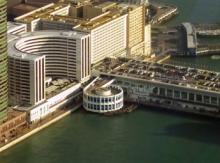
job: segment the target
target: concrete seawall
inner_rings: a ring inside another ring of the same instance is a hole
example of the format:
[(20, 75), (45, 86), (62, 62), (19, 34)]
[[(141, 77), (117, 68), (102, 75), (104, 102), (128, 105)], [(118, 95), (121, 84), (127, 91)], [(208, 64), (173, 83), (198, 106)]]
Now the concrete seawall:
[(73, 112), (82, 106), (82, 104), (79, 104), (75, 106), (75, 107), (68, 111), (62, 114), (55, 118), (43, 125), (36, 128), (24, 135), (14, 140), (0, 148), (0, 152), (2, 152), (13, 146), (26, 139), (32, 135), (40, 131), (49, 126), (65, 117)]

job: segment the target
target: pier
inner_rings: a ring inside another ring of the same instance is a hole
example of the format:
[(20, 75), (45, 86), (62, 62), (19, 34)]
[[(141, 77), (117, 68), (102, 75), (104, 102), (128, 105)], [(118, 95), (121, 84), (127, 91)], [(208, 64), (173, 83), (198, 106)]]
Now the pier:
[(201, 56), (208, 55), (219, 54), (220, 52), (220, 44), (208, 44), (200, 43), (199, 39), (202, 37), (207, 37), (220, 36), (220, 25), (218, 24), (194, 24), (187, 22), (183, 23), (182, 23), (180, 27), (178, 27), (179, 36), (179, 40), (176, 41), (179, 42), (180, 45), (176, 53), (171, 53), (173, 57), (174, 56)]
[(219, 110), (220, 102), (220, 74), (216, 72), (198, 69), (172, 65), (166, 64), (162, 64), (140, 61), (123, 58), (107, 60), (94, 69), (94, 74), (106, 76), (111, 77), (115, 79), (115, 84), (120, 85), (123, 89), (126, 100), (140, 104), (160, 106), (165, 108), (170, 109), (185, 111), (189, 111), (193, 113), (201, 113), (215, 116), (220, 114), (220, 108)]
[(197, 35), (202, 36), (220, 36), (220, 24), (195, 24), (195, 28), (196, 28)]
[(160, 24), (170, 19), (174, 16), (178, 14), (178, 10), (177, 6), (171, 5), (165, 5), (153, 3), (154, 4), (150, 4), (149, 8), (150, 12), (150, 23), (153, 25)]
[(198, 56), (211, 55), (209, 54), (213, 55), (216, 54), (220, 54), (220, 44), (215, 45), (217, 44), (211, 45), (205, 44), (207, 45), (199, 45), (198, 47), (197, 54)]

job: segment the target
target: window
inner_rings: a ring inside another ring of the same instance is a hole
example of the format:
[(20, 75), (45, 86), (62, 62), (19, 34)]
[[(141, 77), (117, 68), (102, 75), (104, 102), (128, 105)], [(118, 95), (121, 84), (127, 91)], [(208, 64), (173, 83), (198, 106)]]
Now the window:
[(165, 88), (160, 88), (160, 96), (165, 96)]
[(210, 96), (204, 96), (204, 103), (209, 104), (210, 102)]
[(180, 98), (180, 91), (175, 90), (174, 93), (174, 98)]
[(189, 93), (189, 99), (190, 101), (194, 101), (194, 94), (193, 93)]
[(211, 97), (211, 104), (213, 105), (217, 105), (217, 97)]
[(181, 96), (183, 100), (187, 100), (187, 92), (181, 92)]
[(173, 90), (169, 89), (167, 91), (167, 97), (172, 97), (173, 95)]
[(154, 87), (153, 89), (153, 93), (156, 94), (158, 94), (158, 87)]
[(202, 95), (197, 94), (196, 97), (196, 101), (198, 102), (202, 102)]

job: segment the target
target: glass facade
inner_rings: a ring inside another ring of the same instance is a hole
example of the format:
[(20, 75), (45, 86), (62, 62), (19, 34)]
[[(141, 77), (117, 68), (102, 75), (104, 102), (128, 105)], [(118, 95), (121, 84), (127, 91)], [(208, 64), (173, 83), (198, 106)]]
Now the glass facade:
[(6, 0), (0, 0), (0, 121), (4, 120), (7, 116), (8, 97), (8, 79), (7, 54), (7, 10)]

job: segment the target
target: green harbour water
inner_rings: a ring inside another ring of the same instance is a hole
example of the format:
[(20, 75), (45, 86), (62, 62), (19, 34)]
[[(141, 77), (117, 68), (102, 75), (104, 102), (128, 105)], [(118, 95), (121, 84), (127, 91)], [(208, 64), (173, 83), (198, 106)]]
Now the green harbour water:
[[(0, 154), (0, 163), (220, 163), (220, 121), (185, 114), (169, 112), (142, 106), (135, 111), (131, 113), (113, 117), (106, 117), (81, 111), (76, 112), (44, 130), (4, 152)], [(203, 23), (215, 23), (220, 22), (220, 0), (161, 0), (162, 2), (176, 4), (180, 10), (180, 14), (168, 24), (172, 25), (178, 24), (184, 21)], [(216, 71), (220, 71), (220, 60), (214, 60), (208, 57), (198, 58), (172, 59), (169, 62), (177, 63), (192, 66), (196, 64)]]
[(14, 147), (0, 154), (0, 163), (89, 163), (159, 163), (163, 162), (174, 163), (184, 163), (188, 162), (193, 163), (218, 163), (220, 159), (219, 151), (220, 147), (220, 142), (219, 138), (220, 132), (220, 123), (213, 121), (203, 119), (193, 116), (163, 112), (154, 111), (150, 111), (146, 109), (134, 111), (130, 114), (126, 114), (121, 116), (109, 117), (105, 117), (93, 114), (86, 114), (79, 111), (64, 119), (52, 126), (35, 135)]

